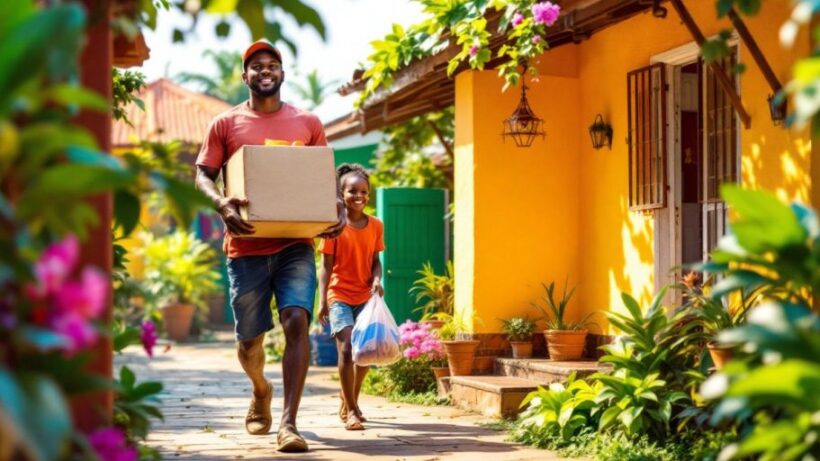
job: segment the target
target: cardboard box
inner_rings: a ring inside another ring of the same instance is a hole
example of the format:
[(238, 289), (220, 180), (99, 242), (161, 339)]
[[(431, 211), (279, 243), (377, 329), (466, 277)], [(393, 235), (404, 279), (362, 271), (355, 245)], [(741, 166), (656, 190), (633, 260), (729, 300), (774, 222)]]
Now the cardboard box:
[(256, 233), (245, 237), (286, 237), (291, 238), (314, 237), (337, 222), (337, 188), (333, 150), (329, 147), (259, 146), (245, 145), (231, 156), (225, 167), (225, 195), (249, 199), (249, 205), (240, 209), (241, 216), (255, 227)]

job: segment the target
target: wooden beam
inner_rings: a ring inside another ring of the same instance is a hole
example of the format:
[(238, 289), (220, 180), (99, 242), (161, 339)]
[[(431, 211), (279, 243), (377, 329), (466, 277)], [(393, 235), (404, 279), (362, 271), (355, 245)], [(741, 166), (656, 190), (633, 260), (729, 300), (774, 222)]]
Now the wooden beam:
[(732, 7), (728, 13), (729, 18), (737, 31), (739, 35), (748, 48), (750, 53), (772, 89), (774, 93), (778, 93), (782, 88), (781, 84), (750, 32), (743, 21)]
[(429, 120), (428, 119), (428, 123), (436, 135), (438, 139), (446, 151), (451, 161), (454, 161), (454, 157), (453, 146), (449, 143), (447, 143), (441, 131), (435, 123)]
[[(746, 129), (749, 129), (751, 125), (751, 119), (735, 89), (731, 82), (728, 78), (722, 66), (716, 60), (708, 63), (712, 68), (719, 83), (728, 96), (733, 106), (738, 114)], [(686, 8), (681, 0), (670, 0), (677, 13), (694, 38), (697, 44), (702, 47), (706, 41), (705, 37), (689, 12)]]

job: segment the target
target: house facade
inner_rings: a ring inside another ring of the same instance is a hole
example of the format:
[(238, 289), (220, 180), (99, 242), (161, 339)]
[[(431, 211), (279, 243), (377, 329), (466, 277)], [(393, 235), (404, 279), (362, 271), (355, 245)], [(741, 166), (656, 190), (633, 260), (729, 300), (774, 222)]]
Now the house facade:
[[(682, 264), (702, 260), (726, 229), (726, 211), (719, 197), (719, 184), (730, 182), (774, 191), (782, 199), (817, 204), (817, 191), (812, 189), (812, 148), (808, 130), (790, 130), (772, 121), (768, 98), (773, 91), (745, 42), (734, 35), (729, 43), (732, 53), (721, 62), (749, 118), (745, 122), (711, 68), (703, 62), (692, 34), (670, 3), (664, 3), (668, 15), (661, 19), (646, 11), (605, 28), (577, 44), (566, 44), (547, 51), (538, 61), (539, 78), (527, 82), (529, 102), (536, 115), (544, 119), (546, 138), (525, 149), (501, 138), (502, 121), (513, 112), (520, 94), (516, 87), (504, 92), (495, 71), (464, 71), (455, 77), (456, 132), (455, 251), (457, 309), (483, 320), (474, 326), (476, 333), (500, 331), (496, 319), (536, 313), (529, 305), (543, 293), (541, 282), (578, 285), (571, 315), (577, 320), (587, 313), (621, 310), (620, 292), (625, 291), (646, 302), (660, 286), (673, 281), (682, 271), (669, 271)], [(757, 16), (743, 20), (778, 80), (787, 82), (796, 58), (808, 55), (809, 37), (799, 37), (793, 50), (780, 47), (778, 30), (791, 13), (790, 1), (767, 1)], [(728, 19), (717, 19), (714, 2), (689, 1), (684, 5), (706, 37), (732, 27)], [(598, 113), (613, 129), (611, 148), (593, 149), (588, 129)], [(604, 334), (609, 332), (603, 315), (595, 319)], [(745, 65), (744, 73), (731, 72), (737, 62)]]
[[(502, 327), (498, 319), (539, 314), (530, 306), (544, 294), (543, 283), (578, 285), (568, 315), (574, 320), (595, 312), (595, 334), (611, 334), (604, 313), (623, 309), (620, 292), (628, 292), (646, 304), (660, 287), (677, 279), (683, 271), (675, 267), (703, 259), (727, 230), (727, 212), (719, 195), (720, 184), (729, 183), (774, 191), (781, 199), (818, 205), (820, 193), (811, 181), (820, 177), (818, 162), (813, 160), (809, 130), (788, 128), (771, 116), (769, 96), (789, 80), (796, 60), (809, 54), (810, 38), (804, 29), (790, 50), (781, 46), (778, 35), (793, 6), (789, 0), (765, 1), (758, 15), (741, 18), (744, 34), (727, 18), (718, 18), (714, 1), (562, 1), (562, 18), (548, 32), (551, 48), (535, 61), (539, 77), (525, 80), (530, 108), (542, 119), (546, 136), (525, 149), (502, 137), (502, 125), (519, 104), (520, 86), (502, 92), (503, 81), (494, 70), (461, 70), (450, 83), (446, 82), (445, 64), (458, 50), (450, 49), (400, 70), (391, 89), (376, 94), (360, 112), (362, 130), (374, 129), (408, 116), (455, 103), (455, 233), (456, 311), (465, 319), (473, 318), (473, 336), (497, 336)], [(717, 61), (720, 69), (701, 60), (697, 36), (714, 37), (724, 30), (735, 30), (729, 41), (730, 54)], [(612, 130), (611, 146), (594, 149), (588, 129), (598, 115)], [(495, 50), (501, 43), (490, 41)], [(346, 89), (357, 89), (354, 81)]]

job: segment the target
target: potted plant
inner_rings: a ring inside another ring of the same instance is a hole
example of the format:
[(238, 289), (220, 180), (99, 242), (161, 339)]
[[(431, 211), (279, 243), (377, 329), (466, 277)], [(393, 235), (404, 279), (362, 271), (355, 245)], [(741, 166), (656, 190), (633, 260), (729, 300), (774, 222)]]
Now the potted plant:
[(527, 317), (516, 317), (508, 319), (501, 319), (503, 333), (507, 335), (509, 341), (512, 348), (512, 353), (514, 358), (530, 358), (532, 355), (532, 334), (535, 328), (535, 322)]
[(716, 299), (707, 293), (708, 288), (696, 285), (697, 276), (694, 272), (685, 276), (681, 284), (676, 287), (683, 291), (685, 298), (684, 309), (689, 309), (691, 314), (696, 318), (694, 324), (700, 327), (707, 349), (716, 369), (720, 371), (727, 362), (731, 360), (734, 353), (735, 345), (729, 344), (718, 344), (715, 339), (720, 331), (735, 327), (745, 322), (747, 312), (755, 296), (743, 295), (726, 305), (720, 299)]
[(411, 320), (406, 320), (403, 324), (399, 326), (400, 340), (403, 355), (406, 360), (413, 360), (428, 364), (437, 380), (449, 375), (449, 369), (447, 365), (447, 360), (443, 345), (435, 331), (432, 330), (429, 324), (423, 323), (418, 323)]
[(423, 303), (414, 311), (421, 311), (421, 323), (428, 323), (433, 328), (440, 328), (445, 322), (435, 318), (435, 314), (440, 312), (449, 315), (453, 315), (454, 297), (454, 269), (452, 261), (448, 261), (446, 265), (446, 273), (441, 275), (436, 274), (432, 266), (429, 262), (424, 263), (422, 269), (417, 272), (421, 277), (416, 280), (409, 291), (415, 294), (416, 303)]
[(205, 243), (199, 240), (191, 233), (178, 231), (158, 238), (148, 233), (143, 234), (143, 247), (140, 252), (144, 258), (145, 270), (145, 286), (155, 300), (162, 314), (164, 327), (170, 338), (176, 340), (183, 340), (188, 337), (196, 307), (202, 305), (205, 296), (218, 291), (220, 275), (215, 259), (216, 255), (213, 249)]
[(475, 340), (461, 340), (457, 339), (457, 335), (468, 330), (464, 321), (460, 317), (440, 312), (432, 316), (437, 320), (443, 321), (442, 326), (436, 331), (444, 346), (451, 376), (463, 376), (472, 374), (474, 360), (479, 341)]
[(552, 360), (559, 361), (577, 360), (583, 356), (586, 337), (588, 333), (587, 326), (592, 323), (589, 319), (592, 314), (586, 316), (578, 322), (567, 321), (565, 317), (568, 305), (575, 291), (575, 286), (567, 293), (567, 279), (565, 282), (563, 292), (560, 300), (556, 301), (555, 296), (555, 283), (552, 282), (548, 285), (542, 283), (546, 294), (542, 297), (543, 304), (531, 303), (541, 314), (546, 324), (546, 329), (544, 333), (547, 343), (549, 356)]

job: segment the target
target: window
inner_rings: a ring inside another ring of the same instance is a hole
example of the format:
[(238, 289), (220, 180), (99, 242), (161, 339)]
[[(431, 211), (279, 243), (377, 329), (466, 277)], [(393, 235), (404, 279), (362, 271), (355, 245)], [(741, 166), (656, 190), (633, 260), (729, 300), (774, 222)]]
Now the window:
[(663, 64), (655, 64), (650, 66), (634, 70), (627, 74), (628, 110), (629, 180), (629, 207), (631, 211), (645, 211), (664, 208), (666, 204), (667, 189), (666, 146), (666, 88)]

